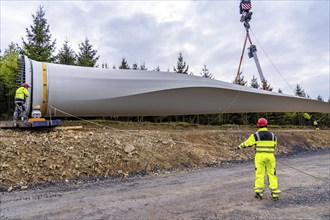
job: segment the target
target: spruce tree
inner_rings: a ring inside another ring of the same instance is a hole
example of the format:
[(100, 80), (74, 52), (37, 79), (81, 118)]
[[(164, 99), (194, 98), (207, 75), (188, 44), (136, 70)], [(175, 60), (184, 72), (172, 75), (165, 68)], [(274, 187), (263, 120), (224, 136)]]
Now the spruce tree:
[(30, 30), (26, 27), (27, 36), (27, 42), (22, 38), (23, 42), (23, 46), (24, 54), (31, 58), (31, 59), (43, 62), (53, 62), (55, 58), (54, 58), (53, 54), (55, 50), (56, 40), (52, 41), (50, 32), (49, 27), (47, 23), (47, 19), (45, 17), (45, 12), (42, 6), (40, 6), (35, 15), (32, 15), (33, 19), (33, 25), (30, 25)]
[(242, 86), (246, 86), (247, 82), (247, 81), (244, 80), (244, 76), (242, 74), (244, 73), (240, 72), (237, 77), (233, 82), (235, 84), (241, 85)]
[(140, 70), (147, 70), (148, 68), (146, 66), (144, 61), (140, 64), (140, 68), (139, 66)]
[(258, 82), (258, 79), (254, 76), (256, 75), (253, 75), (253, 78), (252, 78), (250, 83), (250, 87), (258, 89), (260, 86)]
[(76, 60), (77, 56), (76, 54), (71, 48), (68, 44), (68, 40), (66, 39), (63, 45), (63, 46), (59, 52), (57, 56), (57, 61), (59, 64), (74, 65), (76, 64)]
[(264, 90), (271, 91), (274, 89), (269, 85), (271, 84), (268, 84), (267, 80), (264, 80), (262, 84), (263, 91)]
[(294, 90), (295, 95), (301, 97), (306, 97), (306, 96), (305, 92), (299, 84), (297, 84), (295, 89)]
[(187, 63), (183, 61), (183, 58), (182, 53), (180, 50), (179, 55), (177, 65), (176, 67), (173, 67), (174, 72), (184, 74), (188, 74), (189, 67), (190, 66), (185, 64)]
[(139, 70), (137, 62), (136, 64), (135, 62), (132, 66), (132, 70)]
[(102, 61), (101, 68), (108, 69), (109, 67), (107, 61), (104, 61), (103, 63)]
[(127, 62), (125, 58), (123, 56), (121, 63), (118, 67), (120, 69), (130, 69), (130, 67)]
[(79, 51), (77, 61), (77, 65), (80, 66), (94, 67), (96, 63), (99, 58), (99, 56), (96, 56), (97, 52), (97, 50), (93, 50), (93, 46), (90, 43), (88, 38), (86, 37), (85, 41), (80, 44), (78, 44), (79, 46)]
[(317, 98), (318, 101), (324, 101), (321, 95), (318, 95)]
[(214, 79), (214, 77), (209, 71), (206, 66), (205, 64), (202, 69), (202, 73), (201, 71), (200, 75), (205, 78)]

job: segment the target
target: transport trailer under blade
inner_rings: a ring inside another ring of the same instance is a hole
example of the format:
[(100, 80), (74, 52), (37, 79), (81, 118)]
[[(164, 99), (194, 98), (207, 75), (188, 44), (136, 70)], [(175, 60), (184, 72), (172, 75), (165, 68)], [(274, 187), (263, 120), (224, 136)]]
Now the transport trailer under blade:
[(17, 122), (16, 125), (12, 122), (1, 122), (0, 127), (0, 128), (4, 129), (23, 128), (48, 128), (57, 126), (61, 124), (61, 120), (57, 119), (51, 120), (41, 120), (29, 119), (29, 121), (25, 122)]

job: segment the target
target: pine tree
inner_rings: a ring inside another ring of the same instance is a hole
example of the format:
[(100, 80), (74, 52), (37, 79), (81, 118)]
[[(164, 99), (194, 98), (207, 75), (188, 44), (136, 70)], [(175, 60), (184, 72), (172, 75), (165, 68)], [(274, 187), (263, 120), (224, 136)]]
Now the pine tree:
[(214, 77), (209, 71), (206, 66), (205, 64), (203, 68), (202, 69), (202, 73), (201, 71), (200, 75), (205, 78), (214, 79)]
[(71, 48), (68, 44), (68, 40), (66, 39), (63, 45), (63, 46), (59, 52), (57, 56), (57, 62), (61, 64), (71, 65), (75, 65), (76, 64), (76, 60), (77, 56), (76, 54)]
[(93, 50), (92, 46), (89, 41), (87, 37), (86, 37), (85, 41), (80, 43), (79, 46), (79, 51), (77, 61), (77, 65), (80, 66), (94, 67), (96, 63), (99, 58), (99, 56), (96, 56), (97, 52), (97, 50)]
[(250, 87), (258, 89), (260, 86), (258, 82), (258, 79), (254, 76), (256, 75), (253, 75), (253, 78), (252, 78), (250, 83)]
[(269, 85), (271, 84), (268, 84), (267, 80), (264, 80), (262, 84), (263, 86), (262, 85), (263, 90), (271, 91), (274, 89)]
[(27, 41), (26, 43), (22, 37), (23, 43), (23, 47), (25, 55), (34, 60), (45, 62), (53, 62), (55, 58), (54, 58), (53, 54), (55, 50), (56, 40), (52, 41), (50, 32), (49, 27), (47, 23), (47, 19), (45, 17), (45, 12), (42, 6), (40, 6), (35, 15), (32, 15), (33, 19), (33, 25), (30, 25), (31, 31), (26, 27), (27, 37)]
[(306, 97), (305, 91), (303, 90), (299, 84), (297, 84), (295, 89), (294, 90), (295, 95), (301, 97)]
[(240, 72), (237, 77), (233, 82), (234, 84), (243, 85), (241, 86), (246, 86), (247, 82), (248, 81), (244, 81), (244, 75), (243, 77), (242, 72)]
[(120, 69), (130, 69), (130, 67), (127, 62), (125, 58), (123, 56), (121, 63), (118, 67)]
[(103, 63), (102, 61), (101, 68), (108, 69), (109, 67), (107, 61), (104, 61)]
[(147, 70), (148, 68), (146, 66), (144, 60), (140, 65), (140, 70)]
[(135, 62), (132, 66), (132, 70), (139, 70), (137, 62), (136, 64)]
[(174, 72), (184, 74), (188, 74), (189, 67), (190, 66), (185, 64), (187, 63), (183, 61), (183, 58), (182, 53), (180, 50), (179, 55), (177, 65), (176, 67), (173, 67)]
[(318, 95), (317, 98), (318, 101), (324, 101), (321, 95)]

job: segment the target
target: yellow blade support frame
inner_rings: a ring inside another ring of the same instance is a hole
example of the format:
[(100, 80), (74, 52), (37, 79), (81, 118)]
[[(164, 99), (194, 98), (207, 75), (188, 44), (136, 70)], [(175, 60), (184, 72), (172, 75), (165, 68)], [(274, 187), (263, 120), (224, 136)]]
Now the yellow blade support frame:
[(46, 63), (44, 62), (42, 62), (42, 66), (43, 82), (43, 95), (42, 112), (41, 111), (43, 117), (46, 113), (47, 107), (47, 72)]

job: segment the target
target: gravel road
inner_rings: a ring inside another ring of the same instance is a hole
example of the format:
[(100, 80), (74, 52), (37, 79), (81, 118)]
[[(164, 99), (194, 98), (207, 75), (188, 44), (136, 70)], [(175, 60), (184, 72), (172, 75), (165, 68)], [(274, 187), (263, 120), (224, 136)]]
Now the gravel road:
[(203, 168), (196, 170), (157, 174), (149, 176), (128, 178), (129, 179), (109, 179), (86, 183), (80, 185), (72, 182), (40, 188), (32, 188), (20, 191), (2, 192), (0, 202), (0, 219), (325, 219), (330, 219), (330, 150), (324, 150), (316, 152), (278, 158), (277, 170), (280, 187), (282, 193), (279, 201), (272, 201), (268, 187), (266, 189), (264, 199), (261, 201), (254, 198), (253, 186), (254, 178), (254, 166), (252, 161), (237, 163), (229, 163), (214, 167)]

